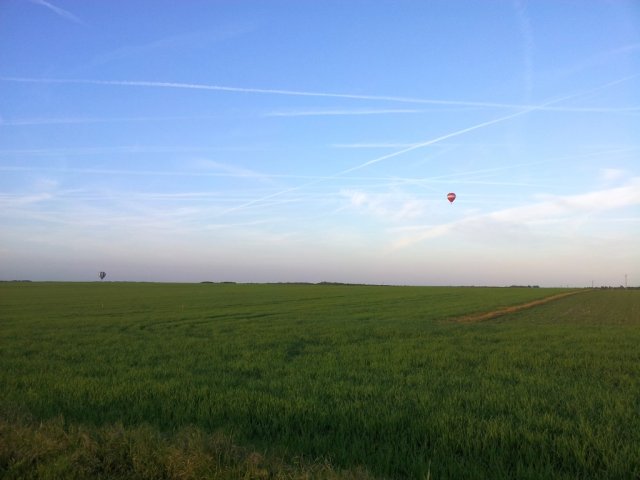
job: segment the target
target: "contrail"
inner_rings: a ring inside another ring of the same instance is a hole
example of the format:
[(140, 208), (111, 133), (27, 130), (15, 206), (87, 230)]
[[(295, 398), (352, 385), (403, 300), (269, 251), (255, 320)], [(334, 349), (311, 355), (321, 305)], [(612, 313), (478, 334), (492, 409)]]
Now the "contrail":
[[(238, 178), (251, 178), (247, 175), (231, 173), (196, 172), (145, 170), (130, 170), (108, 169), (42, 167), (0, 166), (0, 172), (18, 173), (23, 172), (40, 172), (44, 171), (63, 174), (74, 173), (90, 175), (137, 176), (179, 177)], [(317, 183), (327, 180), (343, 180), (352, 182), (357, 181), (363, 182), (368, 181), (385, 182), (379, 185), (384, 186), (394, 183), (420, 184), (425, 183), (443, 183), (450, 178), (455, 178), (473, 173), (486, 173), (496, 169), (483, 170), (466, 174), (455, 174), (421, 178), (371, 176), (342, 178), (337, 177), (288, 174), (267, 174), (261, 175), (266, 179), (313, 180)], [(477, 183), (472, 181), (455, 180), (459, 183)], [(504, 169), (517, 167), (518, 165), (510, 167), (503, 167)], [(549, 161), (532, 163), (532, 164), (545, 163)], [(481, 184), (488, 184), (484, 180)], [(498, 182), (491, 182), (491, 184), (498, 184)], [(516, 185), (525, 185), (521, 183)]]
[(403, 114), (426, 113), (431, 112), (431, 110), (413, 109), (378, 109), (356, 110), (334, 109), (336, 110), (318, 110), (286, 111), (279, 111), (269, 112), (263, 115), (266, 117), (288, 117), (311, 116), (347, 116), (370, 115), (393, 114)]
[(530, 106), (520, 111), (475, 125), (473, 126), (450, 133), (425, 142), (415, 144), (400, 150), (368, 161), (353, 167), (343, 170), (334, 176), (339, 176), (364, 168), (368, 166), (411, 151), (438, 143), (444, 140), (514, 118), (521, 116), (536, 110), (543, 110), (546, 106), (582, 96), (587, 95), (604, 88), (611, 86), (632, 77), (628, 77), (621, 80), (617, 80), (583, 93), (575, 94), (548, 101), (538, 106)]
[(581, 93), (574, 94), (551, 100), (543, 103), (538, 106), (530, 106), (520, 111), (491, 120), (487, 121), (423, 142), (411, 145), (411, 146), (400, 150), (368, 161), (347, 169), (338, 172), (328, 177), (315, 180), (296, 187), (292, 187), (243, 204), (224, 211), (219, 215), (224, 215), (231, 212), (241, 210), (256, 203), (260, 202), (328, 180), (362, 169), (366, 167), (403, 154), (424, 147), (458, 136), (521, 116), (525, 115), (533, 111), (540, 110), (550, 105), (587, 95), (639, 76), (639, 74), (619, 79)]
[(43, 6), (49, 9), (59, 16), (66, 19), (78, 24), (87, 26), (82, 20), (75, 15), (68, 11), (54, 5), (44, 0), (30, 0), (31, 3)]
[(212, 116), (159, 116), (155, 117), (79, 117), (75, 118), (71, 117), (65, 117), (57, 118), (53, 117), (47, 118), (28, 118), (8, 120), (0, 119), (0, 127), (7, 126), (27, 126), (50, 125), (77, 124), (110, 123), (143, 122), (165, 121), (184, 120), (204, 120), (215, 119), (218, 117)]
[(16, 77), (0, 77), (0, 80), (25, 83), (78, 84), (139, 87), (203, 90), (258, 94), (267, 94), (289, 96), (336, 98), (360, 100), (381, 101), (406, 103), (456, 106), (508, 109), (531, 109), (563, 112), (640, 112), (640, 107), (631, 107), (616, 109), (612, 109), (593, 107), (556, 107), (533, 105), (514, 104), (494, 102), (483, 102), (452, 100), (425, 99), (405, 97), (351, 94), (324, 92), (317, 92), (277, 89), (250, 88), (214, 85), (170, 82), (75, 79), (32, 78)]
[(460, 130), (420, 143), (411, 146), (403, 149), (368, 161), (353, 167), (341, 171), (336, 174), (337, 177), (351, 172), (359, 170), (373, 164), (401, 155), (405, 153), (431, 145), (453, 137), (454, 137), (479, 129), (523, 115), (537, 109), (535, 107), (531, 107), (524, 110), (488, 121)]
[(328, 179), (332, 179), (382, 161), (395, 157), (413, 150), (428, 146), (434, 143), (478, 129), (518, 116), (523, 115), (532, 110), (528, 109), (527, 110), (519, 112), (470, 127), (424, 142), (413, 145), (409, 147), (374, 159), (361, 164), (339, 172), (326, 178), (315, 180), (296, 187), (292, 187), (245, 203), (235, 207), (225, 210), (220, 214), (223, 215), (236, 211), (244, 209), (252, 205), (290, 192), (299, 190), (319, 183)]
[(114, 154), (123, 153), (193, 153), (223, 151), (251, 151), (256, 149), (249, 147), (207, 147), (169, 146), (140, 146), (133, 145), (129, 146), (102, 147), (104, 146), (92, 147), (59, 148), (0, 150), (0, 157), (4, 155), (20, 156), (24, 155), (29, 156), (53, 156), (66, 155), (70, 156), (81, 155), (94, 155), (114, 153)]

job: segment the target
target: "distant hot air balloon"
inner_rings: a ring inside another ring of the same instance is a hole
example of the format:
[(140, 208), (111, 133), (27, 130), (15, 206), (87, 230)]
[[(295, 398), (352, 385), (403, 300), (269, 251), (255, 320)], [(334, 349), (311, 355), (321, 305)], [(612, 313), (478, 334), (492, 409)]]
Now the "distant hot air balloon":
[(106, 276), (106, 272), (102, 271), (99, 273), (99, 277), (102, 281)]
[(453, 203), (456, 198), (456, 194), (452, 192), (447, 194), (447, 198), (450, 203)]

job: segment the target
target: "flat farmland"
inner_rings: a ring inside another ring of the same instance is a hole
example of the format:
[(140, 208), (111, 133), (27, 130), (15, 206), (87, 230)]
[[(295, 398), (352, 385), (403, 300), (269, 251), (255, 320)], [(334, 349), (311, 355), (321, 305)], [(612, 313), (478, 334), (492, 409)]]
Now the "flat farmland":
[(640, 478), (640, 290), (585, 290), (519, 311), (493, 317), (481, 315), (571, 292), (564, 289), (358, 286), (353, 285), (102, 283), (0, 283), (0, 476), (7, 478), (617, 478)]

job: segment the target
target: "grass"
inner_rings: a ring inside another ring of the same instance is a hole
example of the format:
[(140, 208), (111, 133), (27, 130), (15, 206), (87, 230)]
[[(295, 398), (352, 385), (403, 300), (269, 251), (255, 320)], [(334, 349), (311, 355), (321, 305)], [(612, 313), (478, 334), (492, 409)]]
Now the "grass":
[[(161, 478), (640, 478), (640, 290), (587, 291), (486, 321), (459, 323), (458, 319), (544, 298), (566, 290), (514, 288), (435, 288), (326, 285), (223, 285), (0, 283), (0, 476), (46, 478), (45, 472), (63, 472), (57, 477), (152, 478), (143, 472), (155, 472)], [(172, 452), (182, 452), (184, 461), (201, 467), (182, 474), (169, 465)], [(135, 466), (134, 458), (145, 458), (146, 471)], [(43, 445), (61, 445), (41, 456)], [(145, 447), (144, 456), (131, 453)], [(185, 443), (185, 436), (199, 440)]]
[(92, 427), (66, 423), (62, 416), (42, 422), (24, 419), (0, 420), (0, 450), (3, 463), (1, 472), (4, 479), (51, 479), (70, 478), (82, 480), (89, 478), (110, 479), (117, 478), (156, 479), (201, 479), (205, 478), (226, 479), (250, 478), (255, 479), (299, 479), (312, 478), (366, 480), (371, 478), (364, 470), (358, 469), (337, 471), (323, 459), (307, 459), (300, 457), (288, 462), (273, 456), (268, 457), (235, 445), (229, 437), (219, 432), (206, 433), (196, 428), (184, 428), (167, 436), (148, 425), (125, 427), (121, 424)]

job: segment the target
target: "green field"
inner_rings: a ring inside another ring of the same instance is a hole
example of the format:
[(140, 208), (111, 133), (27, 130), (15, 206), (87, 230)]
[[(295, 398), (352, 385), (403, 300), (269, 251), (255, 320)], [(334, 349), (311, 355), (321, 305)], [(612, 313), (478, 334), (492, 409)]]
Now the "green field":
[(459, 318), (562, 293), (566, 290), (527, 288), (479, 288), (294, 285), (78, 283), (0, 283), (0, 478), (342, 478), (640, 478), (640, 290), (591, 290), (487, 321), (460, 323)]

